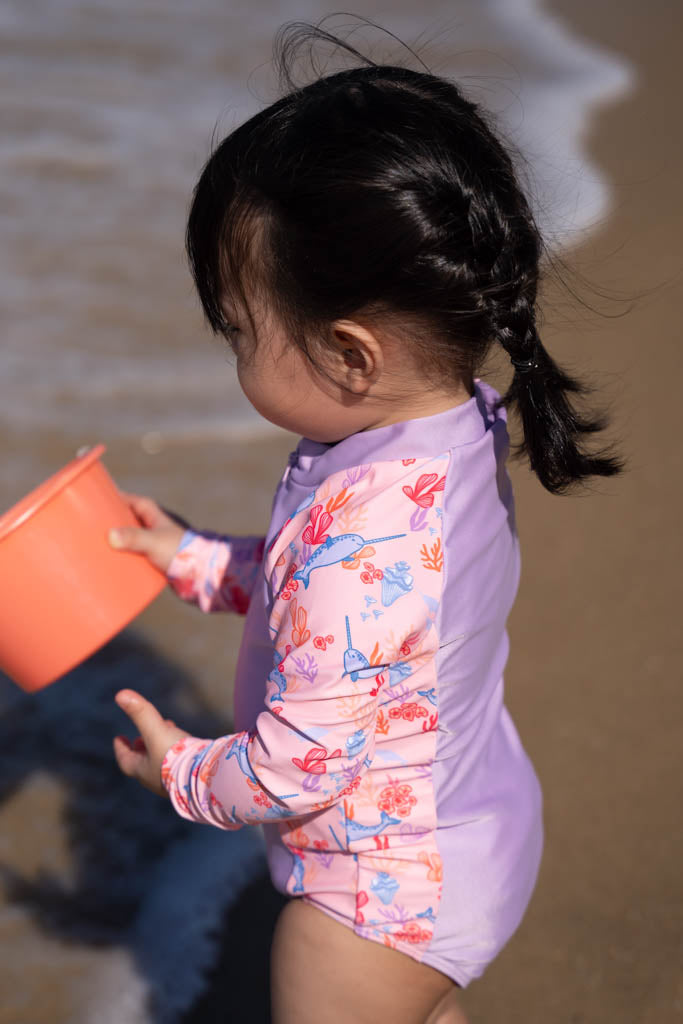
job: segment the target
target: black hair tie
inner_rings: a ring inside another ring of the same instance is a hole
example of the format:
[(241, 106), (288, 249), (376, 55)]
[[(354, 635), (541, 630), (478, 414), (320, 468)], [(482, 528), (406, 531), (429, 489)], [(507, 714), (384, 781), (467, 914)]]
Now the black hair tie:
[(538, 360), (539, 347), (537, 343), (534, 347), (533, 355), (528, 359), (517, 359), (511, 356), (511, 361), (516, 373), (526, 373), (538, 369), (539, 365)]

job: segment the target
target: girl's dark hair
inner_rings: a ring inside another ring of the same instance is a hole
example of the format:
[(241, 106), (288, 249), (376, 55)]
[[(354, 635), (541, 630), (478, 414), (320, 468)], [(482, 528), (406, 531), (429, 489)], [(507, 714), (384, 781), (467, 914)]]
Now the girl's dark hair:
[[(319, 27), (294, 25), (283, 28), (276, 39), (276, 59), (289, 93), (238, 127), (214, 150), (196, 186), (187, 229), (187, 246), (193, 275), (207, 319), (215, 332), (228, 331), (222, 304), (226, 294), (236, 296), (247, 310), (246, 289), (261, 289), (304, 354), (317, 366), (313, 350), (334, 320), (361, 316), (370, 321), (393, 317), (429, 379), (469, 383), (497, 340), (519, 366), (501, 403), (519, 411), (524, 435), (514, 454), (526, 455), (545, 489), (559, 494), (592, 475), (611, 476), (621, 471), (624, 463), (606, 451), (591, 454), (582, 447), (583, 438), (604, 428), (606, 419), (578, 414), (568, 397), (591, 390), (557, 366), (540, 342), (536, 322), (536, 299), (543, 242), (507, 151), (489, 124), (489, 117), (447, 79), (397, 66), (375, 64)], [(330, 74), (300, 88), (293, 87), (289, 68), (301, 38), (330, 40), (363, 62), (363, 66)]]

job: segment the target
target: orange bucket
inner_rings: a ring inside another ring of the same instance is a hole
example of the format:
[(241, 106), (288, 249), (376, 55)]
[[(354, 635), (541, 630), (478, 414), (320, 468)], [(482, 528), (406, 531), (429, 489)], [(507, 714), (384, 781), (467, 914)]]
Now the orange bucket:
[(101, 462), (104, 444), (85, 451), (0, 517), (0, 668), (27, 692), (45, 687), (92, 654), (138, 615), (165, 587), (166, 577), (139, 554), (111, 549), (107, 534), (112, 527), (140, 525)]

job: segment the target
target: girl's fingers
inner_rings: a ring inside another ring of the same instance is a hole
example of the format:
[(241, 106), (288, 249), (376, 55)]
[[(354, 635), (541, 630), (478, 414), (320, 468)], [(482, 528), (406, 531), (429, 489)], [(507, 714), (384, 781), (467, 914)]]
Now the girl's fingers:
[(120, 769), (124, 774), (135, 778), (146, 787), (161, 796), (168, 798), (168, 794), (163, 784), (162, 773), (163, 760), (169, 749), (182, 738), (189, 734), (178, 728), (171, 720), (163, 718), (156, 707), (135, 691), (126, 688), (118, 692), (115, 696), (116, 703), (129, 717), (136, 726), (140, 735), (132, 741), (121, 735), (115, 737), (113, 744), (115, 757)]
[(143, 739), (146, 734), (150, 734), (160, 727), (165, 727), (165, 721), (155, 706), (135, 691), (125, 689), (115, 694), (115, 700), (119, 707), (126, 713), (136, 726)]
[(123, 774), (132, 777), (137, 777), (139, 773), (139, 769), (144, 755), (132, 749), (131, 743), (125, 736), (116, 736), (114, 739), (114, 754), (119, 767)]
[(184, 518), (172, 511), (167, 509), (161, 509), (162, 514), (166, 516), (168, 520), (181, 527), (185, 530), (192, 529), (191, 525)]
[(154, 545), (153, 538), (150, 537), (150, 531), (144, 528), (128, 527), (122, 527), (110, 530), (108, 539), (111, 546), (117, 549), (126, 550), (135, 552), (148, 553)]
[(160, 518), (164, 514), (158, 504), (152, 499), (148, 497), (127, 492), (122, 492), (122, 496), (126, 501), (136, 516), (145, 527), (152, 527), (157, 524)]

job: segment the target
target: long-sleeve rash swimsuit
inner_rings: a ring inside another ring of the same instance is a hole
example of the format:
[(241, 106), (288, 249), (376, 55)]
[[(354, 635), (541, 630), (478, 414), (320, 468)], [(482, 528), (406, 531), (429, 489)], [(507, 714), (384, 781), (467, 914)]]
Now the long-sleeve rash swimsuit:
[(537, 779), (503, 701), (503, 673), (509, 649), (506, 621), (519, 584), (520, 563), (511, 484), (505, 465), (509, 449), (505, 410), (496, 408), (497, 391), (479, 379), (470, 400), (445, 412), (356, 433), (332, 445), (301, 438), (277, 487), (267, 537), (236, 537), (186, 532), (168, 576), (179, 595), (207, 610), (247, 612), (235, 679), (234, 734), (215, 739), (184, 738), (167, 753), (162, 778), (178, 813), (228, 830), (250, 824), (262, 824), (273, 885), (283, 893), (300, 896), (366, 938), (388, 945), (444, 972), (463, 986), (481, 973), (518, 926), (534, 888), (542, 849), (541, 795)]

